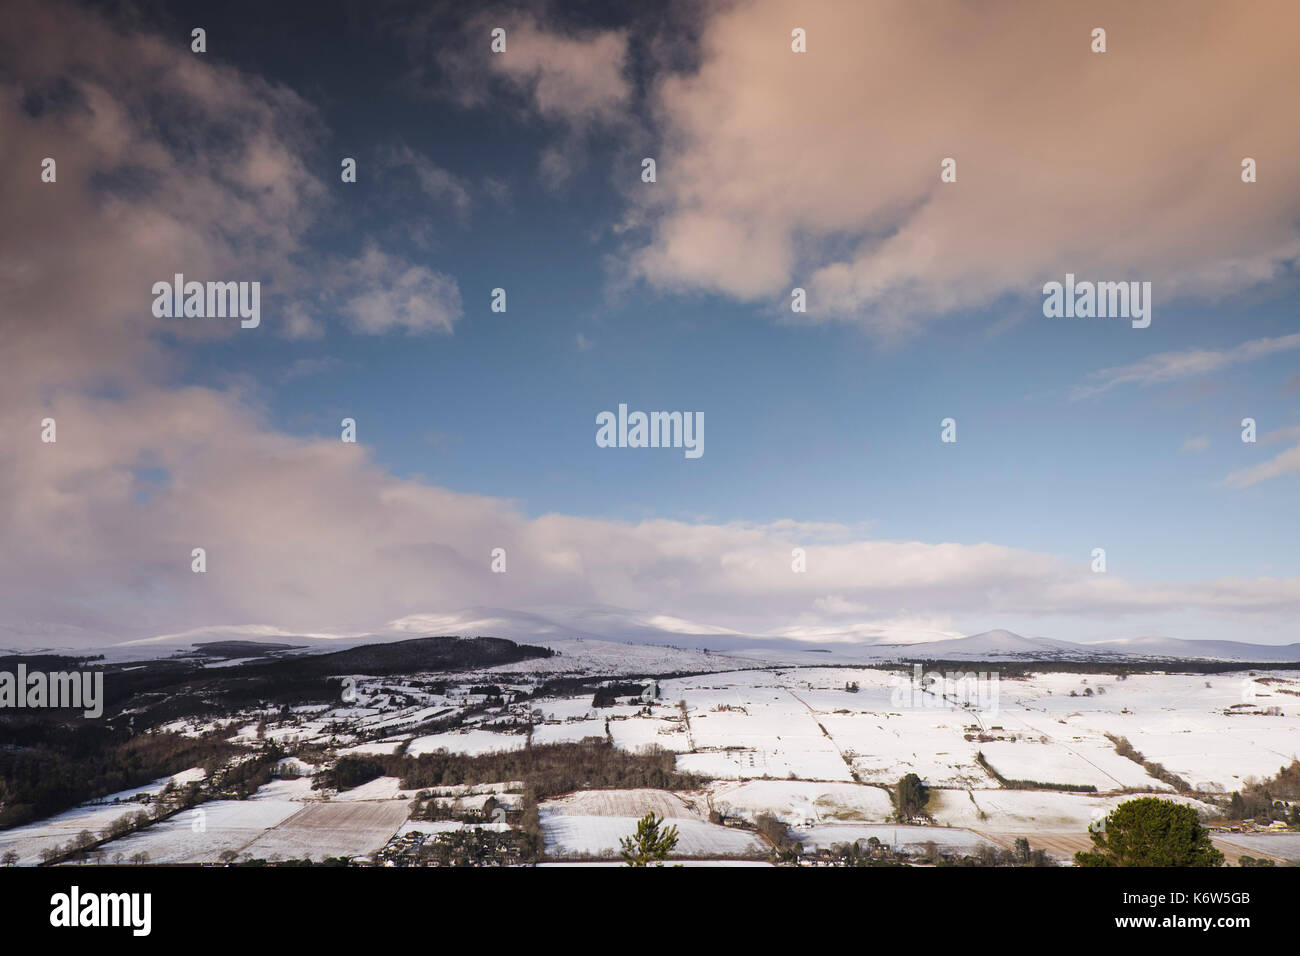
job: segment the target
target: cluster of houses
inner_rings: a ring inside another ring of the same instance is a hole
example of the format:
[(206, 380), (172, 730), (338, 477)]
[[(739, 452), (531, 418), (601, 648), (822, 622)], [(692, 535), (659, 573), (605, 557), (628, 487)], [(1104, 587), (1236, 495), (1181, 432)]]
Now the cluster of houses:
[(466, 826), (462, 828), (430, 833), (413, 831), (396, 835), (375, 855), (375, 864), (390, 867), (465, 866), (513, 866), (527, 863), (523, 836), (517, 829), (497, 829), (487, 826)]

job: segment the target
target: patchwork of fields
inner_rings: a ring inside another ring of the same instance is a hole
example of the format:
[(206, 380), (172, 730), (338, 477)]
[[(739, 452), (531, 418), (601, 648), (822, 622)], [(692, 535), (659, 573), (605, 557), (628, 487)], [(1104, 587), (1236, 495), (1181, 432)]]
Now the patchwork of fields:
[[(527, 661), (457, 677), (462, 684), (433, 686), (422, 678), (356, 678), (358, 697), (344, 706), (294, 708), (291, 720), (276, 712), (248, 713), (234, 740), (254, 741), (259, 733), (286, 746), (314, 745), (313, 763), (296, 760), (297, 769), (310, 775), (341, 756), (515, 751), (534, 745), (598, 738), (625, 750), (667, 752), (678, 770), (712, 779), (697, 790), (583, 790), (543, 802), (538, 811), (547, 853), (556, 860), (613, 858), (642, 815), (653, 812), (679, 828), (678, 858), (765, 859), (770, 847), (753, 829), (765, 813), (788, 825), (806, 848), (877, 838), (884, 845), (912, 849), (931, 843), (968, 853), (983, 843), (1009, 847), (1018, 836), (1065, 858), (1086, 844), (1088, 826), (1124, 800), (1141, 793), (1173, 797), (1211, 816), (1215, 798), (1276, 772), (1300, 753), (1300, 679), (1286, 670), (1221, 675), (1068, 673), (1051, 671), (986, 683), (979, 698), (956, 697), (943, 681), (913, 685), (914, 674), (867, 667), (757, 666), (723, 670), (721, 655), (700, 655), (709, 672), (654, 681), (657, 695), (625, 696), (611, 706), (595, 707), (590, 694), (535, 698)], [(247, 800), (214, 800), (98, 846), (98, 860), (145, 855), (154, 863), (198, 863), (230, 858), (370, 857), (397, 834), (446, 832), (461, 826), (453, 821), (408, 821), (415, 791), (401, 791), (398, 779), (384, 776), (344, 792), (314, 790), (306, 777), (273, 781)], [(139, 794), (161, 790), (164, 780), (118, 796), (120, 803), (87, 805), (39, 823), (0, 832), (0, 853), (13, 849), (23, 864), (36, 863), (41, 850), (85, 830), (98, 831), (134, 808)], [(909, 772), (929, 786), (928, 827), (896, 826), (891, 789)], [(444, 791), (457, 809), (481, 809), (489, 792), (517, 811), (523, 781), (503, 781), (493, 786)], [(1300, 856), (1296, 841), (1236, 834), (1227, 849), (1288, 859)], [(420, 732), (433, 715), (469, 714), (446, 730)], [(215, 725), (181, 721), (168, 729), (197, 735)], [(1136, 761), (1116, 750), (1125, 739)]]

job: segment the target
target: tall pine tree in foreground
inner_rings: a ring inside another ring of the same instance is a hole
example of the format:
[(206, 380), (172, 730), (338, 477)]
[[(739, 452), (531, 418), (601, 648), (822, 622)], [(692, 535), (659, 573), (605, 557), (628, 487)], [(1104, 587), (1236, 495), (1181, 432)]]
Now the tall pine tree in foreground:
[(1075, 862), (1081, 866), (1215, 867), (1223, 865), (1224, 857), (1211, 843), (1209, 831), (1200, 824), (1194, 808), (1168, 800), (1151, 797), (1144, 797), (1122, 803), (1107, 817), (1103, 827), (1092, 833), (1093, 851), (1076, 853)]

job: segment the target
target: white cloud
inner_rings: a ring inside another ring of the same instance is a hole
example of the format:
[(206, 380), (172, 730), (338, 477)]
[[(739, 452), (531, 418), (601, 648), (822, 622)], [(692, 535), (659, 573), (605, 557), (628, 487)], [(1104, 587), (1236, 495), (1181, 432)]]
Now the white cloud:
[(1245, 488), (1272, 479), (1289, 475), (1300, 474), (1300, 445), (1297, 445), (1262, 463), (1232, 472), (1224, 479), (1223, 484), (1235, 488)]
[[(884, 336), (908, 335), (932, 315), (991, 305), (1006, 296), (1038, 304), (1043, 281), (1066, 274), (1153, 281), (1158, 303), (1186, 296), (1219, 296), (1278, 276), (1300, 255), (1300, 127), (1278, 122), (1300, 80), (1292, 39), (1298, 11), (1283, 1), (1232, 7), (1210, 2), (1105, 3), (1070, 13), (1053, 4), (952, 3), (937, 15), (931, 4), (902, 0), (856, 3), (816, 0), (799, 4), (795, 18), (785, 0), (741, 0), (708, 8), (699, 29), (699, 68), (659, 77), (652, 91), (660, 160), (657, 185), (629, 193), (651, 235), (634, 256), (632, 272), (663, 288), (701, 290), (784, 307), (792, 286), (808, 288), (808, 314), (791, 320), (858, 322)], [(1113, 51), (1099, 56), (1088, 51), (1090, 28), (1103, 20), (1111, 33)], [(1238, 163), (1254, 155), (1275, 179), (1244, 185)], [(790, 29), (795, 22), (808, 31), (808, 53), (790, 53)], [(957, 183), (940, 183), (940, 161), (957, 159)]]
[[(560, 189), (586, 164), (592, 135), (632, 129), (629, 112), (634, 96), (629, 70), (629, 38), (627, 30), (574, 27), (549, 23), (531, 12), (500, 10), (475, 14), (465, 22), (454, 25), (423, 17), (413, 26), (402, 24), (412, 51), (415, 85), (423, 91), (447, 96), (467, 107), (504, 108), (521, 121), (542, 121), (559, 135), (538, 156), (538, 175), (545, 188)], [(489, 33), (498, 26), (506, 31), (506, 51), (489, 53)], [(433, 78), (427, 64), (437, 62), (437, 76)]]
[(462, 315), (460, 294), (456, 281), (449, 276), (386, 253), (369, 243), (358, 259), (346, 261), (341, 271), (343, 285), (347, 292), (341, 304), (356, 331), (369, 334), (379, 334), (395, 329), (402, 329), (410, 333), (433, 331), (451, 333), (455, 321)]
[[(976, 616), (1072, 615), (1098, 619), (1190, 608), (1211, 612), (1294, 616), (1300, 608), (1300, 579), (1253, 579), (1133, 584), (1048, 555), (995, 545), (870, 540), (851, 528), (783, 522), (757, 526), (653, 520), (632, 524), (552, 514), (530, 519), (508, 502), (397, 479), (374, 464), (363, 446), (292, 438), (276, 431), (231, 394), (198, 388), (178, 390), (148, 388), (122, 399), (63, 393), (48, 409), (59, 421), (59, 444), (15, 443), (0, 456), (0, 494), (9, 505), (0, 518), (0, 538), (25, 544), (0, 553), (0, 624), (21, 639), (49, 642), (51, 627), (82, 640), (135, 639), (214, 625), (275, 627), (291, 633), (363, 633), (383, 630), (392, 619), (478, 605), (519, 610), (546, 606), (627, 608), (649, 629), (657, 616), (750, 634), (863, 636), (898, 634), (898, 620), (944, 621), (945, 632)], [(143, 504), (137, 497), (141, 462), (166, 474)], [(808, 573), (793, 573), (789, 555), (795, 545), (806, 547)], [(197, 575), (189, 567), (192, 547), (206, 548), (208, 571)], [(491, 573), (491, 551), (500, 546), (508, 553), (508, 573)], [(17, 435), (31, 423), (6, 409), (2, 425)]]
[(1145, 386), (1170, 382), (1207, 374), (1228, 367), (1262, 359), (1284, 352), (1300, 348), (1300, 332), (1284, 336), (1254, 339), (1228, 349), (1192, 349), (1160, 353), (1136, 363), (1101, 370), (1091, 374), (1089, 384), (1076, 387), (1072, 393), (1072, 398), (1084, 398), (1099, 394), (1123, 384), (1134, 384)]
[[(33, 389), (98, 382), (127, 387), (165, 372), (175, 357), (161, 342), (163, 336), (182, 341), (239, 335), (238, 323), (160, 321), (150, 315), (151, 285), (180, 273), (193, 280), (263, 280), (262, 315), (265, 331), (293, 338), (313, 338), (323, 333), (323, 295), (345, 305), (358, 330), (447, 331), (459, 314), (459, 293), (450, 277), (368, 245), (359, 261), (303, 264), (301, 238), (330, 209), (330, 193), (306, 157), (321, 122), (313, 108), (293, 92), (189, 51), (187, 45), (146, 33), (117, 30), (78, 5), (16, 1), (0, 23), (0, 56), (7, 68), (0, 80), (0, 136), (13, 169), (39, 170), (44, 155), (58, 159), (58, 182), (33, 186), (34, 177), (14, 175), (0, 178), (0, 203), (7, 220), (0, 234), (0, 307), (6, 351), (25, 357), (0, 380), (0, 398), (29, 399)], [(321, 275), (332, 277), (322, 291)]]
[(578, 128), (620, 122), (632, 92), (626, 72), (628, 38), (624, 31), (602, 30), (575, 35), (549, 29), (529, 15), (509, 17), (507, 52), (487, 57), (487, 66), (529, 96), (535, 109), (544, 117)]

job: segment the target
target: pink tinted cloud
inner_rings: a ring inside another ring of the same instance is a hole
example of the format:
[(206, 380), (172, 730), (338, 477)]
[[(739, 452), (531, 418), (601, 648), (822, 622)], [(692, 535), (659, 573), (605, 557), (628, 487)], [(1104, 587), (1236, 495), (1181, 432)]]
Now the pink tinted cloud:
[[(1292, 3), (1112, 2), (1085, 4), (872, 2), (744, 0), (713, 9), (702, 27), (700, 69), (666, 76), (656, 87), (659, 183), (634, 193), (652, 233), (634, 263), (635, 273), (663, 287), (709, 290), (785, 306), (792, 286), (809, 288), (808, 320), (855, 320), (883, 335), (905, 334), (931, 315), (990, 304), (1004, 295), (1036, 298), (1043, 283), (1064, 274), (1154, 281), (1160, 303), (1191, 294), (1219, 296), (1271, 279), (1300, 254), (1300, 128), (1290, 121), (1300, 77), (1294, 42), (1300, 10)], [(1240, 163), (1247, 155), (1259, 161), (1259, 182), (1243, 184)], [(1091, 53), (1091, 30), (1099, 25), (1108, 31), (1108, 53)], [(807, 30), (807, 54), (790, 52), (792, 28)], [(940, 162), (957, 159), (957, 183), (940, 183)]]

